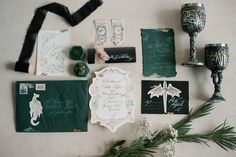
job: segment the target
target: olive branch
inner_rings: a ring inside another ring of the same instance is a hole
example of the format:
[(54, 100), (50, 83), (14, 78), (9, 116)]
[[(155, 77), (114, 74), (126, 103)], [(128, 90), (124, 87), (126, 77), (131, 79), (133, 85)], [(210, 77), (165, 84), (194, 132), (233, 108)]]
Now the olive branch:
[[(236, 132), (234, 131), (234, 127), (231, 126), (225, 121), (214, 129), (204, 133), (198, 134), (188, 134), (191, 129), (192, 121), (195, 119), (208, 115), (213, 108), (214, 103), (206, 102), (193, 112), (193, 110), (190, 111), (189, 115), (173, 125), (173, 128), (178, 131), (178, 135), (176, 139), (175, 138), (176, 142), (190, 142), (206, 144), (208, 146), (208, 142), (213, 142), (220, 146), (223, 149), (227, 151), (236, 149)], [(163, 144), (173, 139), (172, 133), (166, 129), (158, 130), (152, 133), (152, 139), (144, 136), (138, 138), (132, 142), (129, 146), (124, 146), (126, 140), (120, 140), (115, 142), (111, 146), (101, 157), (153, 157), (156, 149), (160, 147)]]

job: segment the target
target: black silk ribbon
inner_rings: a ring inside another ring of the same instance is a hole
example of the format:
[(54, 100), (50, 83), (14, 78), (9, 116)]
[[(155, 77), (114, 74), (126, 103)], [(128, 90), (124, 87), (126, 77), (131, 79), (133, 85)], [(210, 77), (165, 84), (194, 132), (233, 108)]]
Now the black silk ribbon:
[(76, 26), (78, 24), (82, 21), (94, 11), (103, 3), (102, 0), (90, 0), (74, 13), (70, 14), (68, 7), (65, 6), (61, 4), (55, 2), (38, 8), (36, 10), (33, 18), (29, 26), (26, 34), (24, 43), (18, 60), (15, 65), (15, 71), (24, 72), (28, 73), (29, 63), (29, 61), (32, 55), (36, 40), (38, 33), (41, 28), (44, 21), (47, 13), (48, 11), (58, 15), (64, 17), (67, 22), (72, 26)]

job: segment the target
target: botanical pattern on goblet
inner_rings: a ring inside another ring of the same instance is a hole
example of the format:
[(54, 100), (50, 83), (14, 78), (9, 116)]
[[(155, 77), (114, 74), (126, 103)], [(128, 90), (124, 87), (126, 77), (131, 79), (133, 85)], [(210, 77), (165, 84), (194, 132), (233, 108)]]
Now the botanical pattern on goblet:
[(182, 11), (182, 20), (183, 30), (186, 32), (190, 33), (199, 32), (203, 29), (205, 25), (206, 19), (205, 9), (203, 8), (197, 8), (193, 9), (187, 8), (183, 8)]

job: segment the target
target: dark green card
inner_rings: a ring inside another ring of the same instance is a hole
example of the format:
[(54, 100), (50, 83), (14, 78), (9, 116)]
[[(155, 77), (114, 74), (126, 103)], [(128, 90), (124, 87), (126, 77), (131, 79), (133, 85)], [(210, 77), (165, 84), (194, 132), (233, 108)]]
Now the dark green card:
[(72, 80), (68, 81), (17, 81), (16, 84), (16, 132), (64, 132), (81, 131), (82, 132), (87, 131), (88, 109), (88, 82), (85, 80)]
[(149, 77), (151, 76), (156, 77), (171, 77), (176, 76), (176, 70), (175, 63), (176, 65), (175, 56), (175, 50), (174, 33), (173, 29), (165, 28), (163, 29), (141, 29), (142, 43), (143, 63), (143, 72), (144, 76)]

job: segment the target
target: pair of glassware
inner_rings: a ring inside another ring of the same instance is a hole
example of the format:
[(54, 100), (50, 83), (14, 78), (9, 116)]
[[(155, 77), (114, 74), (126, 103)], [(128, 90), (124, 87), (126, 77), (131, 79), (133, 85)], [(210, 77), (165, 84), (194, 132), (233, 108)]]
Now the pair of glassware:
[(182, 5), (181, 12), (181, 21), (182, 29), (186, 32), (187, 32), (190, 37), (190, 57), (188, 61), (182, 64), (185, 66), (205, 66), (209, 69), (210, 69), (212, 73), (211, 76), (213, 80), (214, 86), (215, 84), (215, 90), (213, 96), (208, 100), (213, 103), (217, 102), (221, 102), (226, 100), (221, 96), (221, 84), (223, 76), (222, 73), (223, 71), (228, 65), (229, 60), (228, 45), (224, 43), (209, 44), (205, 46), (205, 64), (201, 62), (198, 61), (196, 57), (197, 50), (196, 45), (196, 39), (197, 33), (201, 32), (202, 30), (205, 26), (206, 21), (206, 17), (205, 8), (203, 4), (195, 3), (190, 3)]

